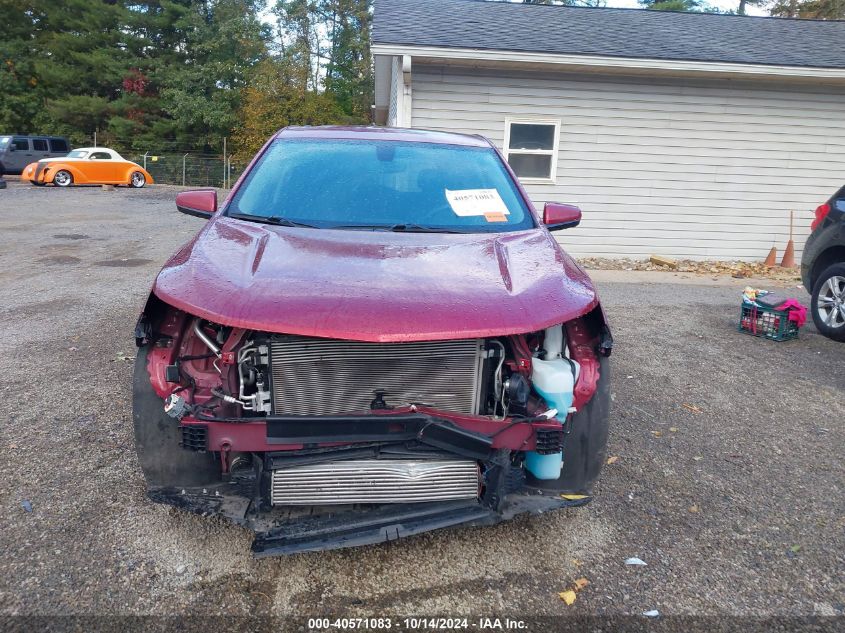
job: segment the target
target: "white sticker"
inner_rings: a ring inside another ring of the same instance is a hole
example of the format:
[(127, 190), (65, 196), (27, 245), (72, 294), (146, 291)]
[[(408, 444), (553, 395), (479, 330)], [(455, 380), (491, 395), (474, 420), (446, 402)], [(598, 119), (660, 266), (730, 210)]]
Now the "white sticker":
[(456, 215), (462, 217), (485, 216), (504, 216), (509, 215), (509, 211), (496, 189), (472, 189), (468, 190), (444, 190), (448, 202)]

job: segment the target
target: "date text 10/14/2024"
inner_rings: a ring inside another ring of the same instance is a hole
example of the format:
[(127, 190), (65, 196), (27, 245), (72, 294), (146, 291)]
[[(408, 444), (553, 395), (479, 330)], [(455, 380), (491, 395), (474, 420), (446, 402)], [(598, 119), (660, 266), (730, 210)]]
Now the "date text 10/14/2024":
[(309, 618), (307, 625), (308, 631), (353, 630), (395, 630), (399, 631), (430, 630), (460, 630), (525, 631), (529, 629), (526, 622), (518, 619), (487, 617), (472, 618), (414, 617), (395, 618), (385, 617), (353, 618)]

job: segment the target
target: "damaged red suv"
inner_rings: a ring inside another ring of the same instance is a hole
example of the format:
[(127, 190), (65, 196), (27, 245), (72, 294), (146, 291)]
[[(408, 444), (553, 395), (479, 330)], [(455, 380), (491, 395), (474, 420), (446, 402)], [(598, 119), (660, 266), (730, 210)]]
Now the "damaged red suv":
[(549, 232), (578, 225), (582, 213), (574, 206), (547, 203), (539, 216), (506, 163), (490, 142), (480, 137), (414, 130), (327, 127), (283, 129), (266, 144), (219, 208), (214, 190), (183, 192), (176, 197), (179, 211), (209, 219), (200, 232), (168, 261), (156, 279), (135, 331), (139, 350), (134, 378), (134, 422), (137, 450), (152, 499), (203, 514), (217, 513), (256, 531), (255, 554), (274, 555), (374, 543), (458, 524), (481, 525), (587, 502), (604, 460), (608, 430), (611, 335), (595, 290), (582, 269), (562, 250)]

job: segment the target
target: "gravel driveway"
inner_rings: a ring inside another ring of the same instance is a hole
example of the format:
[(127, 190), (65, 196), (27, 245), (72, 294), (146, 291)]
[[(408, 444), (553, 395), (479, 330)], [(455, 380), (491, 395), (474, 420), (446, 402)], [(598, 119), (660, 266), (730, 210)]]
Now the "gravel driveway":
[[(175, 212), (175, 188), (159, 186), (133, 190), (34, 188), (13, 182), (0, 195), (0, 466), (0, 611), (4, 614), (170, 614), (375, 615), (424, 614), (501, 616), (637, 614), (656, 608), (661, 615), (838, 616), (845, 614), (845, 497), (842, 453), (845, 446), (845, 346), (820, 337), (810, 323), (797, 341), (779, 344), (742, 335), (734, 330), (743, 280), (686, 278), (668, 273), (602, 273), (596, 276), (615, 336), (611, 457), (592, 505), (487, 528), (452, 529), (378, 546), (274, 559), (252, 560), (249, 533), (216, 519), (189, 515), (148, 501), (133, 449), (130, 401), (134, 321), (156, 272), (168, 256), (201, 226), (201, 221)], [(557, 595), (582, 576), (590, 581), (569, 607)], [(808, 302), (803, 289), (773, 282), (768, 285)], [(628, 557), (641, 558), (647, 566), (626, 566)]]

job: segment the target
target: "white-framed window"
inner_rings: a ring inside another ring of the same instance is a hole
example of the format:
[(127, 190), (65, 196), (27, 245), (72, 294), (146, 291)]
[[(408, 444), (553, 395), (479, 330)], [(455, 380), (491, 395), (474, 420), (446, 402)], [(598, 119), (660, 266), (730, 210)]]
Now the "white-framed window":
[(508, 163), (522, 182), (550, 183), (555, 181), (558, 152), (560, 120), (550, 119), (506, 118), (505, 125), (503, 152)]

